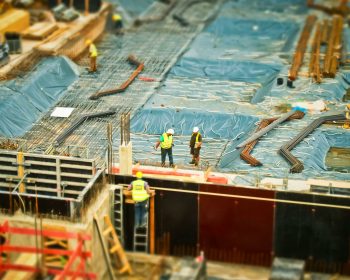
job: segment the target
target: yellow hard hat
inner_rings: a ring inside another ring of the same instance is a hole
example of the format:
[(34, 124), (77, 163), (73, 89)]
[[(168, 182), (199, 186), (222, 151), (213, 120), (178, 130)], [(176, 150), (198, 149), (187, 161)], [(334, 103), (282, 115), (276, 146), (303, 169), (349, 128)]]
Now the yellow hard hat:
[(122, 19), (122, 17), (118, 14), (114, 14), (112, 18), (114, 20), (112, 21), (117, 21)]
[(87, 39), (85, 42), (86, 45), (89, 45), (93, 42), (89, 39)]
[(142, 179), (141, 178), (143, 177), (143, 173), (140, 171), (139, 170), (136, 174), (136, 178)]

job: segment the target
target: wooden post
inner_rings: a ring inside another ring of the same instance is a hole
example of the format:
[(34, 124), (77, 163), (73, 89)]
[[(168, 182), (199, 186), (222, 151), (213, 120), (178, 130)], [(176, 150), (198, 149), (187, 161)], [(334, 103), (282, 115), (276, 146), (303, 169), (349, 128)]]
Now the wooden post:
[[(18, 172), (18, 176), (21, 180), (24, 176), (24, 157), (23, 152), (18, 152), (17, 157)], [(25, 191), (25, 184), (22, 182), (19, 187), (19, 191), (20, 193), (24, 193)]]
[(149, 241), (150, 254), (154, 254), (155, 252), (155, 223), (154, 206), (154, 196), (153, 194), (150, 198), (150, 209), (149, 216), (150, 214), (149, 225), (150, 230), (149, 235), (150, 238)]
[(85, 15), (86, 17), (89, 13), (89, 0), (85, 0)]

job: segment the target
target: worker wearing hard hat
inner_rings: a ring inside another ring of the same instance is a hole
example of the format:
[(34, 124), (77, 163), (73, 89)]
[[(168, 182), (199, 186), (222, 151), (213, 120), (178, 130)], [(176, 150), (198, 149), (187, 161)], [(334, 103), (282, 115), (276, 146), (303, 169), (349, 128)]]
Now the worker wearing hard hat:
[(199, 129), (198, 127), (194, 127), (193, 130), (189, 145), (190, 149), (190, 152), (192, 156), (192, 161), (189, 163), (191, 164), (195, 164), (193, 165), (198, 166), (200, 157), (199, 157), (202, 144), (202, 137), (199, 131)]
[(89, 45), (89, 51), (90, 63), (90, 67), (89, 72), (96, 72), (97, 70), (97, 58), (98, 54), (96, 46), (94, 45), (90, 39), (89, 39), (85, 42), (88, 47)]
[(174, 167), (173, 156), (172, 151), (172, 147), (174, 146), (173, 142), (173, 138), (174, 130), (171, 128), (169, 129), (161, 135), (159, 141), (157, 141), (155, 145), (155, 149), (157, 149), (159, 146), (160, 144), (161, 148), (161, 166), (163, 167), (165, 166), (166, 154), (167, 156), (168, 154), (170, 167)]
[(145, 227), (147, 222), (146, 217), (147, 219), (148, 199), (151, 194), (148, 183), (146, 181), (142, 180), (143, 174), (140, 170), (136, 174), (136, 180), (132, 181), (128, 188), (129, 192), (131, 189), (132, 193), (132, 198), (135, 203), (135, 225), (134, 223), (135, 228), (141, 227)]
[(122, 30), (123, 26), (122, 17), (120, 14), (116, 13), (114, 15), (113, 13), (112, 19), (114, 23), (114, 27), (116, 32), (116, 34), (123, 34)]

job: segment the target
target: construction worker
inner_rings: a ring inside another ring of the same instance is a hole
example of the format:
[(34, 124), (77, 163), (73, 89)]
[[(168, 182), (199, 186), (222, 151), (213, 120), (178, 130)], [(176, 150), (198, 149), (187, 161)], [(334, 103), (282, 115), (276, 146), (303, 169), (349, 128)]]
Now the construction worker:
[(114, 27), (116, 32), (116, 34), (123, 34), (122, 30), (123, 26), (122, 17), (120, 14), (116, 13), (114, 15), (113, 13), (112, 19), (114, 23)]
[(161, 166), (164, 167), (165, 167), (166, 154), (167, 155), (168, 153), (170, 167), (174, 167), (173, 156), (172, 151), (172, 147), (174, 146), (173, 142), (173, 138), (174, 130), (170, 128), (171, 129), (169, 129), (161, 135), (159, 141), (156, 142), (155, 147), (156, 151), (160, 144), (161, 148)]
[(87, 40), (86, 41), (86, 45), (89, 46), (89, 51), (90, 63), (90, 67), (89, 72), (96, 72), (97, 70), (97, 58), (98, 54), (96, 46), (94, 45), (90, 39), (89, 39)]
[(148, 199), (151, 194), (148, 183), (146, 181), (142, 180), (143, 174), (140, 170), (136, 174), (136, 180), (132, 181), (128, 188), (129, 192), (131, 189), (132, 193), (132, 199), (134, 200), (135, 204), (135, 228), (141, 227), (145, 227), (146, 225), (146, 221), (148, 205)]
[(199, 160), (200, 151), (202, 143), (202, 137), (200, 133), (199, 134), (199, 129), (198, 127), (194, 127), (193, 130), (189, 145), (190, 149), (190, 153), (192, 156), (192, 161), (189, 163), (191, 164), (195, 164), (193, 165), (198, 166)]

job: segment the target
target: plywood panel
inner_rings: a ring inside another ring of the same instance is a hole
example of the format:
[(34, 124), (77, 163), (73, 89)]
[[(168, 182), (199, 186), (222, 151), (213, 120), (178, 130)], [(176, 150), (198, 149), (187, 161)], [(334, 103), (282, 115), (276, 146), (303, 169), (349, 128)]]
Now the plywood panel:
[(29, 27), (30, 23), (30, 16), (28, 12), (23, 10), (11, 9), (0, 15), (0, 33), (3, 34), (6, 32), (20, 32), (24, 30)]

